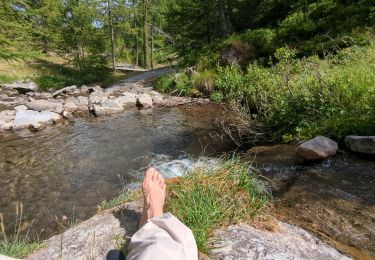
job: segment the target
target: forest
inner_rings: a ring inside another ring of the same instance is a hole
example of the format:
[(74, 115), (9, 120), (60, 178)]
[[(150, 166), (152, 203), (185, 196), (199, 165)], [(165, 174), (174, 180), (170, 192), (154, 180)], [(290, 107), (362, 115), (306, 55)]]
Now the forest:
[(342, 0), (299, 1), (277, 0), (254, 1), (246, 0), (210, 0), (206, 1), (186, 0), (150, 0), (146, 1), (108, 0), (68, 0), (64, 1), (50, 0), (4, 0), (0, 7), (0, 59), (4, 64), (26, 62), (32, 70), (23, 74), (13, 72), (11, 67), (0, 72), (0, 80), (4, 82), (22, 78), (33, 77), (40, 86), (47, 88), (60, 88), (67, 85), (100, 82), (108, 84), (116, 80), (113, 71), (116, 63), (125, 63), (149, 69), (168, 64), (178, 64), (181, 69), (191, 66), (198, 72), (194, 76), (183, 74), (163, 76), (157, 83), (158, 89), (165, 92), (188, 96), (210, 96), (212, 100), (242, 104), (241, 108), (248, 110), (248, 116), (258, 115), (262, 120), (262, 135), (275, 140), (289, 141), (295, 138), (307, 138), (319, 133), (338, 138), (350, 133), (367, 134), (374, 130), (374, 58), (374, 42), (373, 29), (375, 18), (375, 8), (371, 0), (346, 1)]

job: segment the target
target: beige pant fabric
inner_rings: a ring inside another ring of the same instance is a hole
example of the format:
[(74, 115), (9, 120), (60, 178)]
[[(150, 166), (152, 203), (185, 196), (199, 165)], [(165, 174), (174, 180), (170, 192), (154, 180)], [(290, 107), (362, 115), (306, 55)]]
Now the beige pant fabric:
[(129, 253), (126, 259), (129, 260), (186, 260), (198, 260), (198, 252), (196, 243), (192, 231), (170, 213), (166, 213), (160, 217), (150, 219), (135, 233), (130, 242), (129, 247)]

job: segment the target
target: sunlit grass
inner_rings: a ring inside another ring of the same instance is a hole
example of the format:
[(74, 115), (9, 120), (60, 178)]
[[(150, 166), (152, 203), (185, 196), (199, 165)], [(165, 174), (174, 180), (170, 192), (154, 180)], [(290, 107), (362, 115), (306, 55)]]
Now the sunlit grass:
[(14, 233), (10, 236), (7, 235), (5, 229), (3, 216), (0, 212), (0, 230), (3, 238), (0, 242), (0, 255), (4, 255), (12, 257), (21, 258), (26, 256), (35, 250), (41, 248), (44, 244), (34, 241), (30, 241), (27, 236), (22, 238), (20, 235), (20, 231), (22, 222), (23, 212), (23, 208), (22, 204), (18, 204), (16, 208), (16, 221)]
[(211, 236), (213, 231), (221, 226), (250, 220), (263, 210), (268, 203), (271, 197), (261, 182), (257, 179), (251, 166), (236, 159), (222, 161), (215, 167), (204, 167), (198, 168), (185, 176), (169, 183), (166, 209), (172, 213), (191, 229), (194, 233), (198, 248), (202, 252), (207, 253), (209, 249), (208, 241)]

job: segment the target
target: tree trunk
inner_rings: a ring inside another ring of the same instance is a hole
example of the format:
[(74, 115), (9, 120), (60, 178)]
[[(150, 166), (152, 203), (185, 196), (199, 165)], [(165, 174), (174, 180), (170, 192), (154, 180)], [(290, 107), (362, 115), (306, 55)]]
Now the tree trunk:
[(143, 45), (144, 53), (144, 66), (147, 70), (149, 68), (148, 59), (149, 51), (148, 40), (149, 42), (148, 27), (148, 5), (147, 1), (149, 0), (144, 0), (143, 2), (144, 16), (143, 14), (144, 30), (144, 36), (143, 34), (144, 42), (144, 47)]
[(210, 45), (211, 41), (211, 37), (210, 22), (210, 14), (211, 10), (210, 9), (210, 5), (209, 1), (207, 1), (207, 5), (206, 6), (207, 10), (206, 19), (207, 17), (206, 22), (207, 37), (207, 41)]
[(109, 12), (108, 10), (109, 20), (110, 31), (111, 41), (111, 47), (112, 65), (114, 73), (116, 71), (115, 58), (115, 49), (114, 34), (113, 21), (112, 4), (112, 0), (108, 0), (108, 6)]
[(218, 9), (219, 19), (220, 33), (222, 37), (227, 37), (228, 35), (227, 20), (226, 22), (225, 7), (224, 0), (218, 0)]
[(154, 31), (152, 27), (151, 32), (151, 68), (154, 69)]

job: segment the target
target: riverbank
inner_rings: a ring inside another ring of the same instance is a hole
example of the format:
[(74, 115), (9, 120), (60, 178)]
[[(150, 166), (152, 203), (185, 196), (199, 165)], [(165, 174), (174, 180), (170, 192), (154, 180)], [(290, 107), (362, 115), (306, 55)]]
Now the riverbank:
[(79, 87), (75, 85), (63, 88), (57, 91), (40, 91), (38, 85), (31, 81), (0, 85), (0, 131), (9, 131), (13, 130), (17, 132), (27, 129), (34, 132), (45, 129), (47, 125), (52, 125), (60, 123), (66, 120), (71, 121), (78, 116), (106, 116), (121, 113), (125, 110), (133, 108), (172, 107), (182, 105), (187, 105), (208, 103), (208, 99), (196, 98), (186, 98), (163, 95), (156, 91), (154, 91), (151, 83), (156, 77), (174, 70), (172, 68), (166, 67), (147, 72), (141, 73), (121, 81), (107, 88), (103, 88), (98, 85), (90, 86), (83, 85)]

